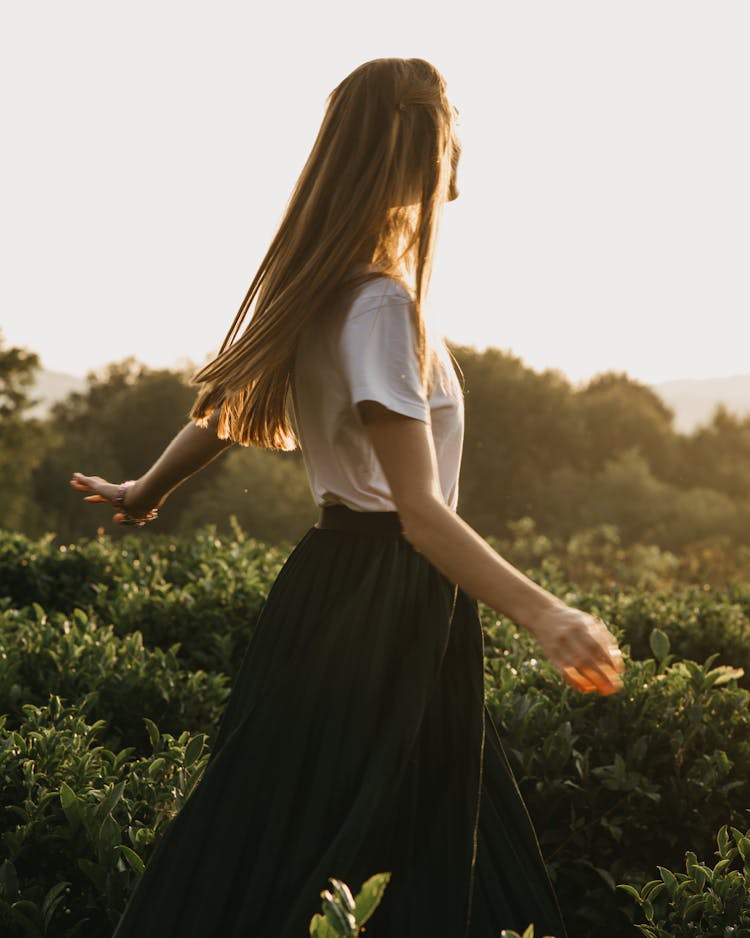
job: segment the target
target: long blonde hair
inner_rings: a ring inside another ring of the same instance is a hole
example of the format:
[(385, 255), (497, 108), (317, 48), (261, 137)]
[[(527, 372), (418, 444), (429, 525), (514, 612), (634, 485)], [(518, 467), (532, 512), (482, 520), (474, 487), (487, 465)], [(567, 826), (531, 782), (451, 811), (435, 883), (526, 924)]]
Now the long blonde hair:
[[(455, 171), (460, 149), (455, 134), (455, 112), (447, 100), (444, 77), (425, 60), (388, 58), (370, 61), (357, 68), (331, 93), (320, 131), (292, 194), (284, 216), (215, 359), (199, 371), (191, 381), (202, 385), (189, 417), (204, 427), (213, 411), (219, 408), (218, 436), (271, 449), (293, 449), (296, 443), (287, 404), (300, 331), (313, 320), (328, 323), (345, 309), (355, 290), (371, 277), (384, 274), (402, 280), (410, 290), (423, 378), (428, 365), (422, 305), (429, 283), (434, 246), (442, 203), (455, 196)], [(254, 302), (254, 309), (247, 328), (239, 332)]]

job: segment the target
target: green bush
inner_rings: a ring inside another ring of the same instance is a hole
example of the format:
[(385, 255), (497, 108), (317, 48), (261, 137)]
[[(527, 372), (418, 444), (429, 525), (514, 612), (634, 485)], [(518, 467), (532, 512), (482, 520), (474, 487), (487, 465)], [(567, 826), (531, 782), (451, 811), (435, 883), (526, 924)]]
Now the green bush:
[[(207, 529), (188, 539), (149, 537), (100, 538), (62, 546), (0, 533), (0, 712), (7, 714), (0, 736), (0, 934), (106, 935), (165, 820), (175, 811), (214, 730), (249, 637), (285, 552), (245, 538), (237, 528), (230, 538)], [(568, 601), (605, 617), (620, 639), (627, 663), (624, 690), (608, 698), (577, 694), (541, 659), (531, 636), (483, 607), (487, 701), (538, 832), (571, 934), (579, 938), (623, 938), (634, 933), (638, 907), (616, 883), (629, 884), (639, 895), (658, 870), (680, 866), (686, 849), (705, 857), (722, 827), (744, 828), (750, 796), (750, 693), (742, 686), (750, 669), (750, 586), (739, 581), (712, 590), (670, 582), (662, 591), (645, 593), (637, 586), (645, 564), (665, 577), (674, 567), (669, 557), (622, 550), (607, 532), (592, 533), (569, 545), (567, 560), (532, 529), (517, 529), (516, 547), (525, 552), (529, 573)], [(572, 583), (567, 575), (577, 568), (582, 579), (621, 564), (622, 584), (607, 572), (604, 585)], [(123, 784), (113, 808), (94, 821), (88, 815)], [(655, 920), (642, 927), (668, 927), (669, 908), (655, 904)], [(112, 837), (109, 854), (96, 837)]]
[(0, 532), (0, 595), (19, 608), (36, 603), (49, 612), (58, 611), (70, 614), (77, 608), (94, 615), (103, 623), (111, 623), (120, 636), (139, 630), (145, 644), (166, 649), (179, 641), (186, 667), (221, 671), (233, 677), (268, 591), (286, 555), (284, 548), (270, 548), (237, 532), (232, 538), (218, 536), (208, 527), (187, 540), (161, 536), (145, 540), (131, 534), (115, 542), (106, 537), (56, 547), (50, 538), (34, 541), (16, 533)]
[(204, 737), (183, 732), (178, 738), (160, 734), (155, 725), (148, 723), (153, 752), (137, 759), (130, 748), (114, 752), (99, 744), (104, 722), (88, 723), (77, 706), (67, 707), (54, 695), (44, 707), (25, 705), (23, 720), (16, 731), (8, 729), (0, 717), (0, 876), (0, 933), (6, 938), (41, 936), (104, 938), (110, 934), (163, 827), (189, 797), (208, 759)]
[(697, 936), (716, 936), (722, 938), (750, 938), (750, 829), (743, 833), (736, 828), (724, 825), (719, 831), (717, 837), (718, 850), (714, 853), (720, 860), (712, 867), (699, 860), (693, 850), (685, 853), (685, 872), (674, 872), (664, 867), (659, 867), (660, 878), (647, 883), (639, 890), (628, 884), (620, 885), (639, 905), (646, 922), (638, 925), (638, 930), (648, 938), (693, 938)]
[(310, 925), (310, 935), (314, 938), (336, 938), (341, 935), (345, 938), (357, 938), (379, 905), (390, 877), (390, 873), (379, 873), (370, 878), (363, 884), (355, 899), (346, 883), (334, 878), (330, 878), (331, 890), (325, 890), (321, 893), (322, 905), (322, 913), (314, 915)]
[(664, 593), (646, 593), (634, 590), (613, 590), (609, 593), (592, 593), (578, 598), (580, 606), (597, 613), (620, 632), (629, 644), (633, 658), (649, 657), (650, 637), (653, 629), (658, 628), (668, 635), (672, 649), (679, 657), (701, 662), (714, 653), (718, 663), (744, 669), (745, 675), (739, 678), (741, 686), (750, 687), (750, 616), (747, 608), (739, 599), (737, 590), (688, 587), (678, 592)]
[(86, 696), (86, 718), (106, 721), (107, 744), (111, 746), (133, 746), (144, 752), (149, 740), (143, 728), (143, 718), (148, 717), (170, 732), (178, 734), (186, 727), (213, 736), (229, 693), (226, 675), (185, 669), (178, 658), (179, 644), (164, 650), (144, 648), (141, 633), (136, 631), (123, 637), (114, 634), (112, 626), (102, 626), (78, 608), (69, 617), (60, 612), (47, 615), (41, 607), (35, 604), (20, 610), (10, 609), (0, 612), (0, 712), (8, 715), (9, 726), (15, 726), (22, 715), (22, 704), (44, 704), (51, 692), (70, 702), (77, 702)]
[(581, 695), (564, 685), (548, 663), (534, 658), (534, 643), (506, 620), (486, 619), (487, 704), (499, 730), (534, 823), (572, 935), (629, 935), (632, 911), (615, 892), (615, 882), (646, 883), (656, 866), (678, 863), (687, 842), (698, 852), (707, 850), (721, 824), (741, 824), (750, 796), (750, 694), (737, 686), (737, 670), (670, 658), (668, 638), (658, 630), (653, 637), (654, 657), (644, 661), (627, 660), (623, 691), (612, 696)]

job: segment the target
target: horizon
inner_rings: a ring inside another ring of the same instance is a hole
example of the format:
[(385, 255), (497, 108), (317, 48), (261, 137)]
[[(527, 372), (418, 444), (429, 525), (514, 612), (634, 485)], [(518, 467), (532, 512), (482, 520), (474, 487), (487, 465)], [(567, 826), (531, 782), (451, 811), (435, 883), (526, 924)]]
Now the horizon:
[[(389, 1), (365, 30), (340, 0), (297, 11), (297, 29), (290, 31), (285, 10), (136, 4), (150, 24), (87, 0), (72, 9), (44, 0), (32, 7), (17, 5), (0, 10), (0, 74), (15, 92), (8, 102), (0, 195), (4, 209), (0, 232), (5, 269), (0, 285), (0, 326), (6, 343), (35, 351), (49, 370), (80, 376), (131, 355), (151, 368), (205, 360), (217, 349), (269, 243), (320, 122), (327, 94), (354, 66), (378, 55), (420, 55), (436, 63), (460, 112), (460, 198), (445, 208), (428, 310), (441, 333), (455, 344), (508, 351), (536, 370), (555, 369), (575, 384), (599, 373), (618, 370), (646, 384), (729, 377), (750, 371), (750, 283), (745, 273), (750, 244), (750, 124), (739, 120), (750, 75), (744, 40), (750, 26), (750, 7), (738, 0), (709, 8), (695, 0), (635, 1), (623, 8), (584, 0), (496, 5), (492, 21), (484, 5), (469, 2), (446, 19), (423, 0), (406, 7)], [(333, 17), (342, 25), (336, 35), (319, 27)], [(247, 43), (259, 31), (268, 42)]]
[[(750, 363), (746, 372), (695, 378), (688, 377), (668, 379), (664, 381), (655, 382), (643, 381), (628, 372), (624, 372), (629, 378), (651, 387), (675, 384), (727, 383), (729, 382), (750, 380)], [(466, 347), (477, 353), (493, 350), (519, 358), (524, 366), (536, 372), (548, 370), (560, 372), (572, 386), (584, 385), (606, 371), (597, 372), (586, 378), (575, 380), (559, 368), (549, 367), (537, 368), (511, 350), (490, 346), (481, 347), (471, 346), (461, 343), (461, 347)], [(72, 372), (64, 369), (50, 368), (40, 359), (39, 370), (51, 375), (85, 381), (89, 374), (100, 374), (110, 366), (124, 359), (116, 359), (88, 369), (84, 372)], [(198, 370), (201, 364), (188, 360), (176, 360), (170, 364), (152, 364), (133, 355), (138, 364), (153, 370), (183, 371)]]

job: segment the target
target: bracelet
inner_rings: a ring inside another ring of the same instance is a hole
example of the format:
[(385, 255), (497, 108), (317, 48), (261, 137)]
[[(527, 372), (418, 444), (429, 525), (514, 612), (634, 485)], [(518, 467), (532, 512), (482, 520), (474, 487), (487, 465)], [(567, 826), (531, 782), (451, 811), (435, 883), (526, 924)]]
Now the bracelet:
[(124, 501), (125, 495), (128, 489), (135, 485), (135, 480), (129, 480), (119, 485), (114, 499), (114, 504), (117, 509), (123, 516), (119, 523), (131, 526), (143, 526), (147, 523), (154, 520), (158, 517), (158, 508), (150, 509), (143, 517), (137, 517), (130, 514), (124, 506)]

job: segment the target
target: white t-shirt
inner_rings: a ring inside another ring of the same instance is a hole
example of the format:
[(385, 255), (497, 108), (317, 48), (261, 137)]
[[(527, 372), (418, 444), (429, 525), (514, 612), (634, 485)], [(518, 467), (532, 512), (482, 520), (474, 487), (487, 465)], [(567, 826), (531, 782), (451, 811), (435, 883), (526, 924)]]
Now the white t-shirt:
[(444, 341), (430, 343), (438, 354), (429, 397), (425, 394), (420, 375), (409, 295), (400, 284), (384, 276), (368, 282), (356, 295), (337, 339), (327, 330), (308, 328), (300, 341), (294, 369), (292, 392), (297, 429), (313, 498), (318, 506), (341, 504), (359, 511), (396, 511), (393, 498), (356, 404), (364, 400), (376, 401), (392, 411), (430, 424), (435, 448), (441, 489), (447, 506), (456, 509), (464, 426), (463, 393)]

